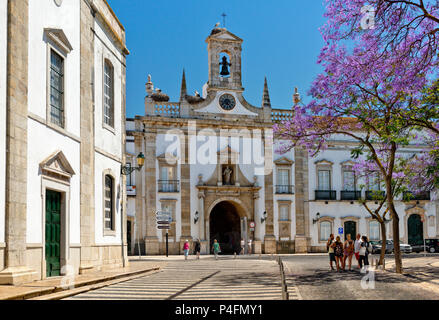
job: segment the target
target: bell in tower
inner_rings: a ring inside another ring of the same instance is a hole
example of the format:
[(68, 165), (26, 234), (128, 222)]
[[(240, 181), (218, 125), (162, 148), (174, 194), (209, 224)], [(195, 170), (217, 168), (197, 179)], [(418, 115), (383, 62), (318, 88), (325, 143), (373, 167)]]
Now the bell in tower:
[(222, 66), (220, 74), (221, 76), (225, 77), (230, 75), (229, 68), (231, 65), (232, 64), (227, 61), (227, 57), (225, 56), (222, 57), (222, 62), (220, 62), (221, 67)]
[(218, 88), (239, 91), (243, 92), (241, 70), (241, 57), (243, 40), (230, 32), (226, 28), (221, 28), (217, 25), (206, 40), (208, 45), (209, 69), (209, 77), (207, 90), (208, 92), (212, 89), (217, 90)]

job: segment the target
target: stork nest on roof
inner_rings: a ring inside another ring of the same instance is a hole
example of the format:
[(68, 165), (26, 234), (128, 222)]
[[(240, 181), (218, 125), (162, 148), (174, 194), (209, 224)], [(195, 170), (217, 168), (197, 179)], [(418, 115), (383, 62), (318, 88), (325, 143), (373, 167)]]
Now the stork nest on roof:
[(195, 96), (186, 95), (185, 98), (187, 102), (191, 104), (195, 104), (205, 101), (205, 99), (200, 96), (199, 95)]
[(161, 92), (154, 92), (151, 96), (152, 99), (157, 102), (168, 102), (170, 100), (169, 96)]

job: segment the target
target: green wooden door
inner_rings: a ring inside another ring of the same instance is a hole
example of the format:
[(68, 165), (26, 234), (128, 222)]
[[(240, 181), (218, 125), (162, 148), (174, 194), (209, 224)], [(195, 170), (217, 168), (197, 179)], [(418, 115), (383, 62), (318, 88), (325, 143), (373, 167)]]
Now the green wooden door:
[(344, 230), (345, 240), (347, 239), (347, 235), (349, 234), (351, 235), (351, 239), (354, 240), (356, 239), (356, 222), (352, 221), (346, 221), (344, 224)]
[(46, 273), (47, 277), (60, 276), (60, 247), (61, 225), (60, 227), (61, 219), (61, 194), (53, 191), (47, 190), (46, 193), (46, 213), (45, 236), (45, 246), (46, 268)]
[(409, 217), (408, 222), (408, 241), (410, 245), (423, 245), (423, 223), (420, 216), (416, 214), (414, 214)]

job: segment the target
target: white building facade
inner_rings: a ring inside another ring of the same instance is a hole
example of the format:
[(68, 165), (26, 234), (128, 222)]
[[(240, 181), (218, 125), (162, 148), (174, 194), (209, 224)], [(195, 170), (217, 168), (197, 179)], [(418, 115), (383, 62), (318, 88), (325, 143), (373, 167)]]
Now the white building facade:
[[(327, 150), (312, 159), (306, 151), (297, 148), (281, 154), (278, 148), (284, 143), (273, 136), (272, 128), (274, 123), (291, 118), (291, 111), (271, 108), (267, 82), (265, 82), (261, 107), (251, 106), (244, 98), (241, 77), (241, 47), (243, 40), (223, 28), (215, 28), (207, 39), (209, 62), (209, 81), (204, 85), (202, 95), (197, 93), (193, 96), (187, 94), (185, 73), (182, 78), (180, 101), (169, 103), (169, 97), (160, 90), (155, 89), (150, 75), (146, 84), (145, 115), (127, 120), (127, 158), (134, 167), (137, 154), (142, 153), (146, 156), (145, 167), (128, 177), (128, 240), (130, 253), (164, 254), (166, 230), (157, 228), (156, 213), (160, 211), (170, 213), (173, 219), (168, 232), (170, 254), (181, 254), (183, 242), (201, 239), (202, 253), (209, 254), (214, 239), (219, 241), (224, 253), (239, 252), (241, 239), (250, 240), (253, 253), (278, 253), (323, 252), (330, 233), (355, 236), (359, 232), (377, 241), (380, 237), (379, 226), (357, 200), (361, 197), (370, 197), (369, 189), (361, 191), (352, 170), (351, 150), (356, 144), (347, 137), (335, 137)], [(439, 206), (431, 194), (409, 202), (397, 201), (397, 208), (400, 219), (401, 240), (405, 242), (438, 237), (439, 231), (437, 220)]]
[[(6, 174), (0, 174), (0, 283), (16, 284), (31, 280), (48, 278), (73, 272), (77, 274), (105, 268), (122, 266), (127, 260), (122, 251), (125, 196), (125, 178), (119, 173), (124, 162), (125, 136), (125, 105), (126, 57), (129, 53), (125, 45), (125, 30), (105, 0), (0, 0), (1, 43), (0, 62), (2, 71), (0, 101), (1, 118), (8, 126), (1, 125), (0, 138), (0, 168), (6, 168)], [(4, 48), (8, 47), (6, 64)]]

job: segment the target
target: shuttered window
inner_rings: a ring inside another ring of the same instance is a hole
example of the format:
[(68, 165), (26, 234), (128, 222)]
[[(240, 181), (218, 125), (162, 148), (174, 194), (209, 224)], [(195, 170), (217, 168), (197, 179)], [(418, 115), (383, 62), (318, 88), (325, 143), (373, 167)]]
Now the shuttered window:
[(104, 219), (105, 229), (108, 230), (113, 230), (114, 228), (113, 217), (114, 211), (113, 213), (114, 207), (114, 180), (110, 175), (106, 175), (105, 178), (104, 204)]

